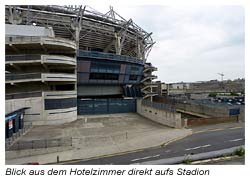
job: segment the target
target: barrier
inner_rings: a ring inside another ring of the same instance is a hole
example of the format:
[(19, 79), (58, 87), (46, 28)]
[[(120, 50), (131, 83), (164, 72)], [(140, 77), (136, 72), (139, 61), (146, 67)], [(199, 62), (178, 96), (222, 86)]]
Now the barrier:
[(32, 149), (39, 149), (44, 148), (57, 147), (72, 146), (72, 138), (70, 137), (71, 138), (67, 138), (49, 139), (39, 140), (23, 141), (19, 141), (15, 143), (11, 146), (6, 149), (9, 151), (19, 150)]

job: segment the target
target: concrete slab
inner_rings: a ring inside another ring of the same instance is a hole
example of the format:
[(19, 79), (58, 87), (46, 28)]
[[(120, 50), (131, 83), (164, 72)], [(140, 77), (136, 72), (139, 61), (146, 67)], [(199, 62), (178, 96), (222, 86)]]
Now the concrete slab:
[(58, 155), (60, 160), (61, 161), (65, 161), (77, 159), (87, 159), (91, 158), (123, 153), (161, 145), (174, 140), (188, 135), (193, 132), (189, 129), (176, 129), (167, 127), (154, 122), (134, 113), (128, 113), (124, 114), (120, 114), (108, 115), (88, 116), (86, 121), (85, 117), (79, 117), (77, 121), (61, 125), (41, 126), (36, 126), (27, 133), (21, 140), (28, 140), (47, 139), (73, 137), (73, 148), (69, 150), (47, 154), (9, 159), (12, 157), (6, 157), (6, 164), (22, 164), (30, 162), (39, 162), (40, 164), (51, 163), (55, 163)]

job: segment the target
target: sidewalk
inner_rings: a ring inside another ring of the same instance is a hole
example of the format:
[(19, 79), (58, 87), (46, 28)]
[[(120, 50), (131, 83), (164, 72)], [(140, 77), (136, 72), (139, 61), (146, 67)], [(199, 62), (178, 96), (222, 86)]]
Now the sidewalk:
[(42, 135), (45, 134), (44, 137), (73, 137), (73, 148), (69, 150), (47, 154), (43, 154), (34, 156), (29, 156), (12, 159), (8, 158), (5, 164), (23, 164), (31, 162), (38, 162), (41, 164), (56, 163), (58, 155), (60, 161), (66, 161), (80, 159), (86, 159), (98, 157), (102, 157), (127, 153), (130, 152), (139, 151), (146, 148), (158, 146), (182, 138), (191, 134), (193, 132), (189, 129), (175, 129), (160, 125), (142, 117), (137, 114), (128, 113), (126, 114), (120, 114), (109, 116), (103, 116), (88, 117), (87, 122), (86, 121), (85, 116), (74, 122), (68, 124), (50, 127), (46, 126), (42, 127), (36, 127), (32, 132), (32, 130), (23, 138), (31, 140), (32, 138), (43, 139)]

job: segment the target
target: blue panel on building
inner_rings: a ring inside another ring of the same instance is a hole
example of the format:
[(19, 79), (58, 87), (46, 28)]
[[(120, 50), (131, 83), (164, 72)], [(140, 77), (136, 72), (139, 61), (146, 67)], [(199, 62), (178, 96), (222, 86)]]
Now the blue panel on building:
[(239, 115), (240, 113), (240, 109), (238, 108), (234, 109), (230, 109), (229, 111), (229, 115), (231, 116), (232, 115)]
[(121, 113), (136, 112), (136, 100), (134, 99), (129, 99), (115, 98), (109, 99), (94, 99), (92, 100), (78, 99), (78, 113), (79, 115), (90, 114), (104, 114)]
[(9, 138), (12, 137), (13, 133), (16, 133), (20, 130), (18, 129), (23, 129), (24, 123), (23, 121), (24, 113), (25, 110), (29, 108), (22, 108), (20, 109), (19, 109), (6, 115), (5, 118), (5, 138)]

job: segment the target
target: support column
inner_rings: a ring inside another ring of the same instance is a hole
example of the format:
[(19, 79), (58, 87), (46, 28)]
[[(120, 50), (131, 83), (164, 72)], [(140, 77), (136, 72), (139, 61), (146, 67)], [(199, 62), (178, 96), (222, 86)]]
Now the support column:
[(115, 47), (116, 53), (117, 55), (121, 55), (121, 37), (116, 34), (118, 33), (115, 33), (115, 39), (116, 37), (115, 43)]
[(76, 52), (79, 48), (79, 43), (80, 35), (81, 27), (80, 26), (76, 26), (75, 30), (75, 34), (76, 48)]

